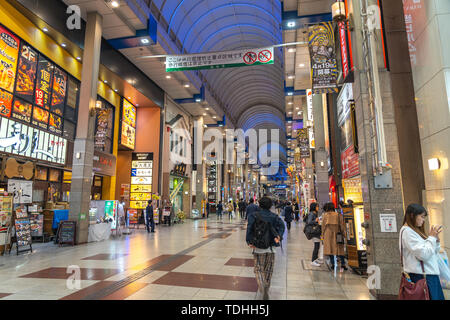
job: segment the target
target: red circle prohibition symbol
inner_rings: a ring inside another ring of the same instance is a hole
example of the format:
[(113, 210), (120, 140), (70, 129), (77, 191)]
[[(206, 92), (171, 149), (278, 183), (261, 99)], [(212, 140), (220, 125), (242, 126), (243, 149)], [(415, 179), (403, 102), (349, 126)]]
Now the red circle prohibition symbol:
[(260, 52), (259, 51), (258, 57), (259, 61), (263, 63), (266, 63), (270, 61), (272, 57), (272, 54), (270, 50), (264, 50)]
[(257, 56), (255, 52), (248, 52), (244, 55), (243, 59), (245, 64), (246, 63), (248, 65), (254, 64), (257, 60)]

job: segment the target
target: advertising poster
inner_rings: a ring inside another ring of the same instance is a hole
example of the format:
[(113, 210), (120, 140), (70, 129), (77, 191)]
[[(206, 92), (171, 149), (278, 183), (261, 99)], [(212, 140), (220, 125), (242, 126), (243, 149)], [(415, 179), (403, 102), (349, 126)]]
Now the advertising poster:
[(35, 87), (35, 82), (37, 71), (38, 57), (38, 53), (29, 46), (22, 43), (21, 51), (19, 59), (19, 65), (17, 73), (16, 88), (15, 94), (19, 97), (24, 99), (29, 102), (33, 102), (33, 95)]
[(49, 109), (50, 99), (51, 86), (53, 77), (53, 72), (54, 66), (45, 58), (41, 56), (38, 63), (38, 70), (36, 87), (35, 96), (35, 104), (39, 106), (48, 110)]
[(62, 118), (56, 115), (52, 114), (50, 114), (49, 119), (49, 130), (50, 132), (58, 134), (62, 134)]
[(19, 52), (19, 48), (20, 40), (11, 33), (1, 26), (0, 27), (0, 88), (4, 89), (10, 92), (14, 92), (14, 84), (16, 76), (17, 63)]
[(28, 123), (31, 121), (32, 109), (32, 104), (28, 103), (23, 100), (15, 98), (12, 113), (12, 118), (14, 118)]
[(12, 105), (13, 95), (4, 90), (0, 89), (0, 116), (5, 117), (10, 117), (11, 113)]
[(312, 88), (313, 93), (327, 93), (338, 92), (337, 83), (336, 83), (338, 74), (335, 47), (335, 40), (333, 26), (331, 22), (324, 22), (309, 28), (309, 47), (311, 62)]
[(134, 150), (135, 146), (135, 128), (134, 128), (127, 124), (123, 122), (122, 123), (121, 142), (122, 145), (130, 149)]
[(51, 111), (59, 116), (63, 116), (64, 103), (66, 95), (67, 78), (67, 74), (58, 68), (56, 67), (54, 68), (53, 87), (51, 103)]
[(136, 128), (136, 108), (130, 103), (126, 100), (124, 98), (123, 103), (123, 112), (122, 121), (126, 123), (134, 128)]
[(39, 127), (43, 129), (47, 129), (48, 127), (49, 116), (49, 112), (43, 109), (36, 106), (33, 109), (33, 111), (32, 124)]

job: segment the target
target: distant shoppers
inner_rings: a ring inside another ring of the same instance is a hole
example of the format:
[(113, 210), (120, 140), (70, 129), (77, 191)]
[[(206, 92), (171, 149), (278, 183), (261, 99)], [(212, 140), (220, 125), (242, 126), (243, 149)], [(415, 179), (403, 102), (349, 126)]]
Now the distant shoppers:
[(219, 202), (216, 209), (217, 209), (217, 219), (223, 220), (222, 219), (223, 208), (222, 201), (219, 201)]
[(255, 212), (259, 210), (259, 206), (254, 203), (254, 199), (252, 197), (249, 202), (249, 206), (247, 206), (245, 215), (245, 219), (247, 220), (249, 215), (254, 213)]
[(425, 273), (426, 279), (431, 300), (445, 300), (439, 277), (440, 273), (438, 262), (440, 249), (441, 248), (439, 235), (442, 230), (442, 226), (434, 225), (430, 227), (429, 235), (426, 234), (424, 226), (425, 220), (427, 216), (427, 212), (425, 208), (417, 204), (412, 204), (407, 207), (402, 228), (401, 227), (399, 243), (402, 258), (403, 271), (407, 274), (412, 282), (415, 283), (424, 278)]
[(230, 200), (228, 204), (227, 209), (229, 215), (229, 219), (232, 220), (234, 207), (232, 201)]
[(291, 227), (291, 223), (294, 219), (294, 215), (292, 207), (290, 202), (287, 202), (285, 207), (284, 208), (284, 219), (286, 223), (288, 231), (290, 231)]
[(293, 203), (294, 209), (295, 221), (298, 222), (300, 218), (299, 215), (299, 205), (295, 199), (294, 201), (294, 205)]
[(246, 204), (246, 203), (242, 197), (239, 203), (238, 202), (239, 213), (241, 220), (244, 216), (245, 210), (247, 205)]
[(280, 246), (285, 229), (283, 221), (275, 214), (269, 210), (272, 206), (272, 202), (270, 198), (264, 197), (259, 200), (260, 210), (248, 215), (248, 222), (246, 238), (246, 242), (253, 250), (255, 265), (254, 270), (259, 290), (263, 297), (263, 300), (269, 300), (269, 291), (273, 270), (275, 259), (275, 252), (273, 248)]
[(318, 203), (311, 203), (310, 207), (307, 221), (307, 225), (311, 228), (311, 240), (314, 244), (314, 247), (312, 255), (311, 265), (315, 267), (320, 267), (322, 262), (319, 259), (320, 242), (321, 232), (321, 228), (319, 222), (319, 207)]
[(330, 261), (330, 265), (333, 270), (335, 266), (335, 256), (339, 258), (341, 263), (341, 272), (347, 270), (345, 262), (345, 252), (344, 245), (345, 233), (345, 229), (344, 220), (342, 215), (336, 212), (334, 205), (332, 202), (325, 204), (323, 209), (325, 213), (324, 214), (322, 226), (322, 233), (324, 244), (323, 254), (329, 257)]
[(148, 200), (148, 204), (146, 208), (146, 222), (147, 232), (150, 233), (150, 232), (154, 233), (155, 224), (154, 221), (154, 210), (152, 204), (152, 200)]

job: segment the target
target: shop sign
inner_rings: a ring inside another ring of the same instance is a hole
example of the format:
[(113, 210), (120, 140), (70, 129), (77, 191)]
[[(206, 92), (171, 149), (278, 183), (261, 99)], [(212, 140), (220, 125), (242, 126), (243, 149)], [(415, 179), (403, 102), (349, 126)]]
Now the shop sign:
[(19, 49), (20, 40), (11, 33), (1, 26), (0, 27), (0, 88), (4, 89), (10, 92), (14, 92), (14, 83), (16, 76), (15, 72), (16, 72)]
[(8, 182), (8, 193), (14, 194), (13, 195), (13, 203), (16, 204), (25, 204), (32, 203), (33, 183), (32, 181), (19, 180), (9, 179)]
[(107, 176), (115, 176), (116, 164), (116, 157), (113, 155), (101, 152), (100, 152), (96, 150), (94, 151), (93, 164), (93, 171), (96, 173)]
[(29, 102), (32, 102), (35, 86), (35, 82), (37, 70), (38, 57), (38, 53), (29, 46), (25, 44), (22, 44), (17, 77), (15, 94)]
[(359, 163), (359, 156), (358, 154), (354, 152), (354, 148), (351, 144), (346, 150), (341, 153), (341, 161), (342, 177), (343, 179), (347, 179), (356, 176), (360, 174)]
[(166, 72), (182, 71), (187, 70), (213, 69), (222, 68), (243, 67), (248, 66), (274, 64), (274, 47), (268, 47), (266, 48), (248, 49), (220, 52), (216, 52), (185, 55), (169, 55), (166, 59)]
[(345, 201), (351, 200), (355, 203), (363, 203), (362, 188), (361, 178), (360, 177), (356, 177), (356, 178), (347, 179), (343, 179), (342, 181), (344, 192), (344, 197)]
[(337, 83), (336, 83), (338, 74), (335, 50), (335, 40), (333, 26), (331, 22), (323, 22), (309, 28), (309, 48), (311, 61), (312, 77), (312, 89), (313, 93), (327, 93), (338, 92)]
[(308, 121), (314, 121), (313, 110), (313, 95), (312, 90), (308, 89), (306, 91), (307, 110), (307, 117)]
[(344, 22), (339, 22), (338, 27), (339, 25), (339, 38), (341, 53), (341, 59), (343, 76), (344, 80), (346, 79), (350, 72), (349, 54), (347, 44), (346, 23)]
[(338, 126), (342, 126), (349, 115), (351, 110), (350, 103), (353, 99), (353, 87), (351, 83), (346, 83), (342, 88), (340, 93), (337, 99), (337, 106), (338, 122)]
[(64, 165), (66, 161), (67, 140), (63, 138), (41, 130), (22, 124), (10, 119), (5, 118), (1, 118), (0, 127), (0, 151), (26, 157), (55, 163)]
[(151, 177), (152, 175), (152, 169), (137, 169), (133, 168), (131, 174), (132, 177), (138, 177), (147, 176)]

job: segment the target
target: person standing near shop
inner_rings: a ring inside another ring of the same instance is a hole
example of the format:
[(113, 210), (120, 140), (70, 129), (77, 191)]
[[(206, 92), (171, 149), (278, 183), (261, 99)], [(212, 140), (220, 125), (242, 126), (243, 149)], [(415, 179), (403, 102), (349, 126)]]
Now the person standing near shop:
[(152, 232), (153, 233), (155, 232), (154, 229), (155, 226), (153, 212), (152, 200), (148, 200), (148, 204), (146, 208), (146, 223), (147, 231), (148, 233)]
[(335, 267), (335, 256), (339, 258), (341, 263), (341, 272), (347, 270), (345, 262), (345, 250), (344, 246), (345, 232), (345, 226), (343, 216), (336, 211), (333, 203), (329, 202), (323, 207), (324, 213), (322, 225), (322, 234), (324, 243), (323, 248), (323, 254), (329, 257), (330, 261), (330, 265), (333, 270)]
[(219, 201), (218, 205), (217, 206), (217, 219), (223, 220), (222, 219), (223, 207), (222, 202), (223, 201)]
[(280, 246), (285, 229), (285, 225), (279, 216), (269, 210), (272, 206), (272, 201), (269, 197), (264, 197), (259, 200), (260, 210), (248, 215), (248, 223), (246, 237), (246, 242), (253, 251), (254, 261), (255, 265), (254, 269), (259, 291), (262, 296), (263, 300), (269, 300), (269, 291), (275, 259), (275, 251), (274, 247)]
[(399, 245), (401, 254), (403, 270), (414, 284), (425, 277), (431, 300), (445, 300), (440, 280), (440, 270), (438, 262), (441, 247), (439, 235), (442, 230), (442, 226), (431, 226), (428, 236), (425, 230), (424, 226), (427, 215), (426, 209), (420, 205), (416, 204), (412, 204), (407, 207), (405, 214), (403, 225), (400, 231)]

